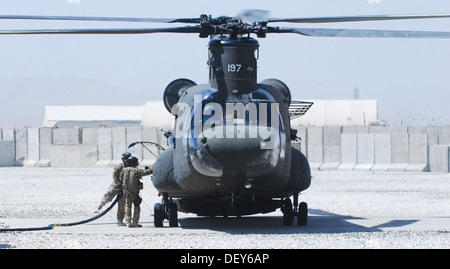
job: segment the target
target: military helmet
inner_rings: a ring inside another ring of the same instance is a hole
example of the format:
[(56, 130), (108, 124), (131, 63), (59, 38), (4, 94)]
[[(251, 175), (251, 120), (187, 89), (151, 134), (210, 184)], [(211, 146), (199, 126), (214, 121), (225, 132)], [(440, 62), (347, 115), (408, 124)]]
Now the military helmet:
[(138, 158), (137, 158), (133, 156), (129, 156), (131, 157), (127, 158), (127, 166), (130, 167), (134, 167), (138, 166), (139, 162), (138, 163)]
[(122, 159), (126, 159), (125, 160), (129, 158), (129, 156), (130, 158), (132, 154), (130, 152), (126, 152), (122, 154)]

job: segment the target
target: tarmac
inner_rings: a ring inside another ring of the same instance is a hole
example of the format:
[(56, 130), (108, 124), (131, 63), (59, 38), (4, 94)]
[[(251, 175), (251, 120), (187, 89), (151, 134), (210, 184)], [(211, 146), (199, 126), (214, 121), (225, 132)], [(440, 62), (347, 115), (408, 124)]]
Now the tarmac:
[[(281, 212), (278, 214), (247, 216), (236, 218), (231, 217), (227, 219), (218, 218), (192, 217), (187, 217), (179, 218), (179, 227), (168, 227), (168, 221), (164, 223), (165, 227), (161, 228), (154, 228), (152, 217), (146, 217), (141, 220), (142, 228), (136, 228), (118, 227), (115, 219), (101, 219), (85, 224), (75, 226), (63, 227), (55, 227), (51, 230), (45, 231), (49, 233), (94, 234), (155, 234), (212, 233), (292, 233), (326, 233), (349, 232), (376, 232), (399, 231), (442, 231), (450, 229), (450, 216), (415, 216), (407, 217), (385, 216), (359, 216), (323, 215), (309, 214), (308, 219), (308, 225), (303, 227), (296, 226), (295, 223), (291, 226), (281, 226), (282, 220)], [(53, 223), (59, 223), (61, 219), (7, 219), (5, 222), (8, 226), (17, 228), (36, 227), (43, 227)]]
[[(87, 248), (122, 248), (231, 249), (288, 248), (292, 249), (307, 248), (439, 248), (450, 249), (450, 173), (364, 172), (314, 171), (311, 187), (300, 195), (300, 200), (308, 203), (309, 213), (307, 226), (283, 226), (281, 210), (270, 213), (249, 216), (222, 218), (199, 217), (193, 214), (179, 213), (179, 227), (169, 227), (167, 220), (161, 229), (153, 226), (153, 204), (160, 200), (148, 177), (144, 177), (143, 203), (141, 207), (141, 228), (117, 227), (115, 218), (116, 207), (103, 217), (85, 224), (67, 227), (55, 227), (50, 230), (40, 231), (0, 233), (0, 248), (34, 249)], [(68, 223), (82, 221), (95, 216), (94, 212), (112, 180), (112, 168), (16, 168), (0, 168), (0, 228), (43, 227), (55, 223)]]

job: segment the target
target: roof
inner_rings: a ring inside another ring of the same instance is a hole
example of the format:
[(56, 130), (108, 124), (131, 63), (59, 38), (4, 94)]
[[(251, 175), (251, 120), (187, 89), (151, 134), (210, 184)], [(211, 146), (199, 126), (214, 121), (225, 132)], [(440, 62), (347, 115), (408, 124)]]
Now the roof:
[(174, 117), (171, 113), (167, 111), (162, 101), (148, 101), (145, 103), (143, 116), (141, 122), (142, 126), (150, 127), (171, 128), (174, 121)]
[(143, 115), (144, 106), (45, 106), (44, 110), (43, 127), (53, 127), (59, 122), (136, 122), (140, 123)]

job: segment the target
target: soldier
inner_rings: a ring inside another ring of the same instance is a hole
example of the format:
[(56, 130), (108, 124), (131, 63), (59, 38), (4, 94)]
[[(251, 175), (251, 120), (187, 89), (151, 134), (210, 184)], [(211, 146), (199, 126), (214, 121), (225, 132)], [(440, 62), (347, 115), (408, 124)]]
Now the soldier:
[[(104, 195), (98, 209), (99, 210), (106, 204), (111, 201), (112, 201), (115, 196), (119, 194), (122, 190), (122, 183), (119, 178), (122, 171), (127, 165), (127, 158), (131, 157), (131, 153), (127, 152), (122, 154), (122, 162), (114, 167), (113, 176), (113, 182), (106, 193)], [(124, 199), (123, 195), (118, 201), (117, 222), (117, 226), (125, 226), (123, 220), (125, 215), (124, 204)]]
[[(139, 180), (144, 176), (149, 175), (153, 173), (153, 166), (149, 167), (145, 167), (145, 170), (137, 168), (138, 164), (138, 158), (132, 156), (127, 159), (127, 167), (123, 169), (120, 175), (120, 179), (122, 183), (123, 194), (125, 201), (125, 218), (128, 223), (128, 227), (142, 227), (142, 225), (138, 224), (140, 216), (140, 203), (142, 202), (142, 198), (139, 195), (139, 191), (143, 189), (143, 183)], [(131, 214), (132, 204), (134, 204), (134, 209), (133, 218)]]

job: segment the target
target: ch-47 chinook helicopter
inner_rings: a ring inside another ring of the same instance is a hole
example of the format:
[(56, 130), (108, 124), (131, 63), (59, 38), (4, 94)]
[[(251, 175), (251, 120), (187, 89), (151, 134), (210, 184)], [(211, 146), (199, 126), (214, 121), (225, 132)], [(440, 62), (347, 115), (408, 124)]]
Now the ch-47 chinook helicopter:
[(449, 18), (450, 14), (350, 16), (342, 17), (292, 18), (269, 18), (266, 11), (248, 10), (235, 17), (201, 15), (199, 18), (184, 18), (174, 19), (52, 16), (0, 15), (0, 19), (111, 21), (170, 23), (191, 24), (186, 26), (162, 28), (149, 28), (38, 30), (2, 30), (0, 34), (138, 34), (165, 33), (196, 33), (202, 38), (210, 37), (209, 46), (209, 83), (198, 84), (188, 79), (177, 79), (166, 87), (163, 97), (165, 106), (175, 119), (174, 128), (167, 135), (170, 147), (159, 155), (154, 165), (153, 184), (162, 196), (162, 203), (156, 203), (154, 210), (154, 224), (158, 227), (163, 226), (163, 221), (168, 218), (170, 226), (178, 226), (177, 211), (189, 212), (204, 216), (237, 216), (271, 212), (281, 207), (284, 225), (291, 225), (296, 217), (299, 225), (307, 225), (307, 203), (298, 201), (299, 193), (307, 189), (311, 182), (311, 173), (307, 158), (290, 144), (296, 138), (296, 131), (290, 127), (290, 119), (304, 114), (313, 103), (292, 101), (290, 90), (281, 80), (267, 79), (257, 83), (257, 63), (259, 44), (252, 34), (261, 39), (272, 33), (289, 33), (315, 37), (423, 38), (450, 38), (450, 32), (406, 31), (308, 28), (289, 28), (269, 26), (273, 22), (296, 23), (326, 23), (439, 18)]

